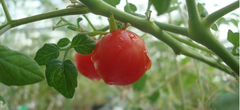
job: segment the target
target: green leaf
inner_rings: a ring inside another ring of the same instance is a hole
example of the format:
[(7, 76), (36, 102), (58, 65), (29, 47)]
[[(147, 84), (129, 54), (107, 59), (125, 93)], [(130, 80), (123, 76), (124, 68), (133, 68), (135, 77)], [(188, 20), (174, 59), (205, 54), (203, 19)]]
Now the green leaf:
[(67, 46), (70, 42), (71, 41), (67, 38), (62, 38), (58, 41), (57, 45), (60, 47), (64, 47)]
[(45, 45), (44, 43), (44, 46), (38, 50), (34, 59), (39, 65), (45, 65), (47, 61), (49, 61), (53, 59), (55, 59), (59, 57), (59, 52), (60, 48), (55, 44), (50, 43), (46, 43)]
[(96, 41), (89, 37), (88, 35), (84, 34), (79, 34), (75, 36), (72, 41), (71, 46), (74, 47), (75, 51), (83, 55), (86, 55), (91, 54), (94, 49), (96, 45)]
[(216, 23), (215, 23), (211, 26), (211, 30), (212, 29), (216, 31), (218, 30), (218, 27)]
[(76, 68), (74, 64), (69, 60), (65, 60), (64, 62), (58, 59), (53, 59), (55, 60), (48, 61), (46, 65), (46, 69), (45, 74), (46, 72), (46, 78), (49, 86), (52, 87), (53, 87), (64, 96), (67, 98), (72, 98), (75, 91), (75, 89), (77, 86), (77, 77), (78, 73)]
[(82, 21), (83, 20), (80, 16), (77, 20), (77, 24), (78, 28), (81, 28), (79, 24), (81, 20)]
[(234, 19), (229, 20), (237, 27), (238, 27), (238, 21), (237, 21)]
[[(137, 7), (133, 4), (132, 3), (128, 3), (128, 5), (125, 5), (124, 10), (125, 12), (136, 12), (137, 11)], [(129, 6), (128, 6), (129, 5)]]
[[(2, 101), (2, 104), (5, 105), (6, 104), (6, 100), (1, 96), (0, 97), (0, 101)], [(0, 108), (1, 110), (1, 106)]]
[(111, 12), (109, 20), (110, 32), (118, 30), (114, 17), (112, 13)]
[(166, 12), (167, 12), (171, 4), (171, 1), (173, 0), (152, 0), (152, 3), (155, 8), (157, 12), (157, 14), (158, 16), (165, 13)]
[(234, 33), (230, 30), (228, 30), (228, 38), (227, 36), (228, 41), (232, 43), (234, 46), (235, 47), (239, 47), (239, 33)]
[(208, 14), (207, 10), (204, 8), (203, 4), (199, 3), (198, 2), (197, 6), (199, 14), (202, 18), (206, 17)]
[(17, 51), (11, 50), (7, 47), (2, 45), (0, 45), (0, 82), (2, 82), (4, 84), (9, 86), (14, 85), (19, 86), (31, 84), (39, 82), (45, 79), (42, 71), (38, 64), (30, 57)]
[(228, 23), (226, 19), (222, 17), (223, 18), (218, 19), (216, 23), (218, 24), (216, 25), (224, 24), (228, 24)]
[(120, 0), (102, 0), (105, 2), (115, 7), (116, 7), (116, 4), (117, 6), (120, 2)]
[(148, 75), (144, 74), (141, 79), (140, 79), (136, 82), (132, 84), (133, 90), (138, 92), (144, 89), (147, 78), (147, 76)]
[(151, 96), (148, 97), (148, 98), (152, 104), (153, 103), (156, 102), (160, 94), (159, 91), (154, 92)]
[(68, 25), (70, 26), (67, 26), (67, 28), (73, 31), (77, 31), (77, 30), (76, 26), (72, 25)]

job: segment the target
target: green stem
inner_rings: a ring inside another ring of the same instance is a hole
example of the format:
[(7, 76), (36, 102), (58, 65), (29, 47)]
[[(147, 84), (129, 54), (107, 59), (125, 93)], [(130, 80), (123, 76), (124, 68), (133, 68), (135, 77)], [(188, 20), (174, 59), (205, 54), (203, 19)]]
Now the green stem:
[(11, 16), (6, 5), (5, 1), (4, 0), (0, 0), (1, 3), (5, 14), (6, 16), (7, 22), (11, 22), (12, 20)]
[[(54, 11), (46, 13), (36, 15), (20, 19), (16, 20), (13, 20), (10, 22), (1, 26), (0, 27), (0, 35), (1, 35), (8, 30), (14, 27), (25, 24), (33, 22), (42, 20), (51, 18), (56, 17), (62, 16), (69, 15), (84, 14), (89, 13), (88, 8), (86, 7), (83, 7), (79, 8), (70, 8)], [(5, 30), (2, 30), (3, 29)]]
[(108, 33), (109, 32), (100, 32), (94, 31), (96, 32), (81, 32), (77, 34), (82, 34), (95, 35), (104, 35)]
[(236, 9), (239, 8), (239, 1), (240, 0), (236, 1), (220, 9), (205, 17), (202, 21), (205, 25), (205, 26), (210, 28), (213, 23), (223, 16)]
[[(163, 23), (156, 21), (153, 22), (160, 28), (160, 29), (171, 32), (179, 34), (186, 36), (190, 36), (189, 35), (187, 28), (174, 25), (170, 24)], [(128, 12), (129, 13), (137, 17), (144, 18), (148, 18), (145, 16), (140, 14)]]
[(109, 28), (109, 26), (107, 26), (103, 28), (96, 31), (107, 31)]
[(201, 22), (201, 20), (199, 14), (197, 10), (196, 1), (194, 0), (186, 0), (187, 9), (188, 11), (189, 21), (189, 25), (193, 25), (198, 26)]
[(98, 31), (97, 30), (93, 25), (86, 15), (83, 15), (83, 16), (87, 21), (94, 31)]
[(204, 99), (205, 101), (204, 96), (205, 98), (203, 88), (201, 82), (199, 70), (196, 60), (194, 60), (194, 63), (196, 68), (197, 76), (197, 80), (199, 88), (201, 92), (201, 97), (202, 109), (204, 110)]
[(190, 46), (201, 50), (206, 52), (210, 54), (216, 54), (214, 53), (210, 50), (202, 46), (198, 45), (194, 43), (184, 39), (176, 36), (176, 35), (169, 33), (172, 37), (179, 41), (184, 43)]
[(163, 30), (164, 30), (175, 33), (180, 34), (185, 36), (189, 36), (188, 29), (184, 27), (176, 26), (171, 24), (167, 24), (159, 22), (155, 22), (157, 21), (153, 22), (160, 28)]
[[(186, 109), (185, 104), (185, 96), (183, 87), (182, 82), (182, 76), (180, 71), (177, 76), (178, 80), (178, 83), (180, 91), (181, 100), (182, 106), (182, 110), (185, 110)], [(179, 69), (178, 63), (176, 57), (173, 59), (175, 60), (176, 70), (180, 70)]]
[(147, 14), (150, 10), (150, 8), (152, 4), (152, 0), (148, 0), (148, 6), (146, 12)]

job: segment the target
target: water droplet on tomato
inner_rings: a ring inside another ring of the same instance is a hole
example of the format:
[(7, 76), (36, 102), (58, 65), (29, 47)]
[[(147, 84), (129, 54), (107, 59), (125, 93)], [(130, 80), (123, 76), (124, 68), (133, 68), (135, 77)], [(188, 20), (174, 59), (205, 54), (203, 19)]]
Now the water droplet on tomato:
[(129, 34), (129, 38), (133, 41), (137, 38), (132, 34)]
[(113, 85), (115, 83), (113, 82), (105, 82), (109, 85)]
[(144, 54), (146, 58), (147, 62), (146, 66), (145, 67), (146, 70), (149, 70), (151, 67), (151, 60), (149, 56), (148, 50), (144, 50)]
[(115, 47), (114, 50), (114, 54), (116, 55), (120, 54), (119, 53), (122, 49), (123, 48), (119, 45)]
[(91, 59), (93, 63), (97, 61), (99, 57), (96, 53), (93, 53)]
[(125, 40), (121, 37), (117, 38), (121, 41), (119, 42), (125, 42)]

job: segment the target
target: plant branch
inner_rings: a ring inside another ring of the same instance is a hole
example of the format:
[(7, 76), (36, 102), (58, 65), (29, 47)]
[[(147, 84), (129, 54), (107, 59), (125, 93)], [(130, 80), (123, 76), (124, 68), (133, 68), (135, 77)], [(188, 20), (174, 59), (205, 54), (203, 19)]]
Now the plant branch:
[[(189, 17), (189, 24), (188, 29), (189, 35), (188, 37), (201, 44), (205, 46), (215, 53), (219, 57), (237, 74), (239, 75), (239, 63), (235, 58), (215, 37), (211, 32), (210, 28), (206, 27), (200, 20), (199, 14), (198, 14), (196, 5), (195, 0), (186, 0)], [(234, 76), (233, 72), (232, 75)]]
[(200, 20), (201, 20), (199, 14), (197, 10), (196, 1), (194, 0), (186, 0), (187, 9), (188, 11), (189, 21), (189, 25), (193, 25), (197, 26), (201, 23)]
[(164, 31), (163, 31), (154, 23), (149, 21), (145, 18), (138, 17), (124, 12), (119, 10), (100, 0), (93, 1), (91, 0), (79, 0), (83, 3), (88, 7), (91, 12), (95, 14), (104, 16), (109, 17), (110, 13), (113, 13), (116, 20), (118, 20), (125, 23), (129, 23), (133, 26), (144, 32), (151, 34), (160, 40), (164, 42), (171, 47), (175, 54), (181, 54), (197, 59), (206, 63), (212, 66), (220, 69), (232, 75), (234, 74), (234, 72), (226, 66), (216, 61), (215, 59), (204, 56), (199, 54), (192, 50), (190, 50), (180, 42), (172, 37)]
[(97, 30), (93, 25), (86, 15), (83, 15), (83, 16), (87, 21), (94, 31), (98, 31)]
[(163, 30), (175, 33), (180, 34), (185, 36), (189, 36), (189, 34), (187, 28), (173, 25), (172, 24), (168, 24), (155, 21), (154, 23), (160, 28)]
[(236, 9), (239, 8), (239, 1), (240, 0), (236, 1), (218, 10), (205, 17), (202, 21), (205, 25), (206, 26), (210, 28), (213, 23), (223, 16)]
[(12, 19), (9, 12), (5, 2), (4, 0), (0, 0), (1, 3), (5, 14), (6, 16), (7, 22), (13, 21), (12, 20)]
[(204, 101), (205, 99), (204, 92), (201, 82), (199, 70), (197, 63), (197, 62), (195, 59), (194, 62), (197, 74), (197, 81), (199, 88), (201, 92), (201, 99), (202, 109), (200, 110), (204, 110)]
[(84, 6), (80, 8), (70, 8), (54, 11), (46, 13), (36, 15), (20, 19), (16, 20), (12, 20), (12, 21), (5, 24), (1, 26), (0, 27), (0, 35), (1, 35), (8, 30), (14, 27), (25, 24), (33, 22), (42, 20), (51, 18), (55, 17), (66, 16), (64, 15), (69, 15), (84, 14), (89, 13), (89, 11), (87, 7)]
[[(180, 94), (181, 98), (180, 96), (182, 105), (182, 110), (186, 110), (185, 102), (185, 98), (184, 89), (182, 83), (182, 75), (180, 71), (177, 76), (178, 80), (178, 85), (180, 90)], [(174, 59), (176, 67), (176, 70), (179, 70), (178, 62), (177, 61), (176, 56)]]
[[(157, 21), (154, 21), (154, 22), (157, 26), (163, 30), (179, 34), (186, 36), (190, 36), (189, 35), (187, 28), (173, 25), (171, 24), (162, 23)], [(139, 14), (131, 12), (127, 12), (130, 14), (134, 15), (134, 16), (147, 19), (146, 16)]]
[(198, 45), (194, 43), (181, 38), (176, 36), (177, 35), (175, 35), (171, 33), (169, 33), (172, 37), (181, 42), (193, 47), (201, 50), (206, 52), (210, 54), (216, 54), (214, 53), (210, 50), (202, 46)]

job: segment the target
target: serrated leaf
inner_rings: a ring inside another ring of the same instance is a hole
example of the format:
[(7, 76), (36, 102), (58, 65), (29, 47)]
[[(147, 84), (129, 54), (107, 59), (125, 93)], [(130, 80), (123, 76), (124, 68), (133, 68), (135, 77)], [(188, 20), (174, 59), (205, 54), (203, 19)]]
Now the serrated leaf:
[(7, 47), (6, 46), (0, 45), (0, 82), (4, 84), (9, 86), (13, 85), (20, 86), (24, 85), (33, 84), (41, 81), (44, 80), (44, 76), (42, 71), (38, 64), (30, 57), (17, 51), (11, 50)]
[(147, 76), (148, 75), (144, 74), (141, 79), (140, 79), (136, 82), (132, 84), (133, 90), (138, 92), (144, 89), (147, 78)]
[(152, 104), (153, 103), (156, 102), (160, 94), (159, 91), (154, 92), (151, 96), (148, 97), (148, 98)]
[(152, 0), (152, 3), (155, 8), (157, 12), (157, 14), (158, 16), (165, 13), (166, 12), (167, 12), (171, 4), (171, 1), (173, 0)]
[[(1, 96), (0, 97), (0, 101), (2, 101), (2, 104), (5, 105), (6, 104), (6, 100)], [(0, 108), (1, 110), (1, 106)]]
[(232, 43), (234, 46), (235, 47), (239, 47), (239, 33), (234, 33), (230, 30), (228, 30), (228, 38), (227, 36), (228, 41)]
[(44, 44), (44, 46), (38, 50), (34, 59), (39, 65), (45, 65), (47, 61), (49, 61), (53, 59), (55, 59), (59, 57), (59, 52), (60, 48), (55, 44), (51, 43), (48, 43)]
[(120, 0), (102, 0), (105, 2), (115, 7), (116, 7), (116, 4), (117, 6), (120, 2)]
[(129, 6), (125, 5), (124, 10), (126, 12), (136, 12), (137, 11), (137, 7), (133, 4), (132, 3), (128, 3)]
[(92, 52), (94, 49), (96, 45), (96, 41), (89, 37), (88, 35), (84, 34), (79, 34), (75, 36), (72, 41), (71, 46), (74, 47), (75, 51), (83, 55), (87, 55), (91, 53), (92, 53)]
[(206, 17), (208, 14), (207, 10), (204, 8), (203, 4), (199, 3), (198, 2), (197, 6), (199, 14), (201, 17), (202, 18)]
[(47, 82), (50, 87), (54, 87), (57, 91), (67, 98), (72, 98), (74, 94), (75, 90), (75, 89), (77, 86), (77, 77), (78, 73), (76, 68), (74, 64), (69, 60), (65, 60), (64, 62), (58, 59), (53, 59), (55, 60), (48, 61), (46, 65), (46, 72), (45, 70)]
[(71, 41), (67, 38), (62, 38), (58, 41), (57, 45), (60, 47), (64, 47), (67, 46), (70, 42)]

